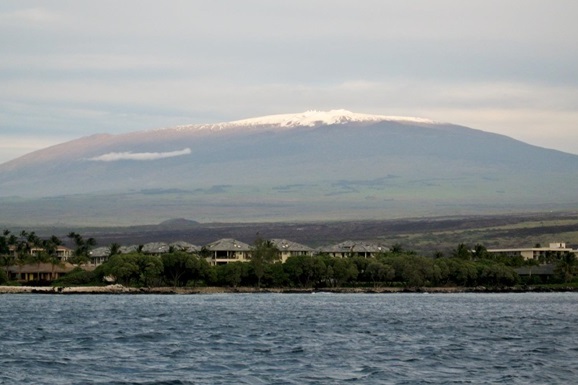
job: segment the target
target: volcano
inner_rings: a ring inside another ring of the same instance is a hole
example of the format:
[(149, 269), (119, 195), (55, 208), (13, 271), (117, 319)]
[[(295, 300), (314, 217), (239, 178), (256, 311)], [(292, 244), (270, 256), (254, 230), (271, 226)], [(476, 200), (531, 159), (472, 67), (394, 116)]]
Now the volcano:
[(563, 210), (577, 205), (578, 156), (527, 144), (505, 136), (457, 125), (418, 118), (360, 114), (342, 110), (331, 110), (267, 116), (223, 123), (181, 126), (116, 135), (96, 134), (37, 151), (0, 165), (0, 189), (1, 221), (12, 224), (130, 224), (157, 223), (172, 218), (189, 218), (198, 221), (266, 221), (376, 219), (405, 216), (427, 216), (537, 210)]

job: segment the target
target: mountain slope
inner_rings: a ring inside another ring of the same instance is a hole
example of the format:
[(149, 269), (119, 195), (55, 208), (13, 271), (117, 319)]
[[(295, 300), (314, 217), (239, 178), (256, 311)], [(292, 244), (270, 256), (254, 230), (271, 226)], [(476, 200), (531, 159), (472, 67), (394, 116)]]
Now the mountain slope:
[[(195, 125), (117, 135), (94, 135), (35, 152), (0, 166), (0, 197), (21, 197), (28, 199), (56, 197), (69, 203), (41, 208), (42, 215), (54, 218), (56, 212), (84, 207), (84, 199), (95, 207), (95, 216), (105, 216), (114, 223), (114, 217), (153, 220), (184, 216), (195, 219), (234, 219), (239, 220), (332, 217), (386, 217), (390, 215), (443, 214), (461, 212), (465, 209), (501, 210), (505, 207), (537, 208), (570, 205), (577, 201), (574, 192), (578, 183), (578, 156), (528, 145), (507, 137), (459, 126), (420, 119), (357, 114), (339, 110), (335, 111), (280, 115), (211, 125)], [(107, 205), (117, 201), (120, 207), (107, 214)], [(2, 206), (15, 211), (17, 204), (4, 201)], [(71, 220), (72, 213), (58, 220)]]

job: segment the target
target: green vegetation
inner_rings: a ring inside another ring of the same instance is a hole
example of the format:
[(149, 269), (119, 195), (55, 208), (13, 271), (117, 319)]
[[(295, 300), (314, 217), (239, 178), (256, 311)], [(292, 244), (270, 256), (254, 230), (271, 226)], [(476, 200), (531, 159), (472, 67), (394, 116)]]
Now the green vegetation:
[[(285, 263), (280, 263), (280, 251), (269, 241), (257, 237), (252, 247), (250, 261), (211, 266), (208, 261), (208, 251), (204, 248), (197, 254), (173, 250), (159, 256), (142, 253), (142, 248), (127, 254), (121, 254), (119, 244), (110, 245), (111, 254), (107, 261), (90, 272), (78, 267), (52, 283), (57, 286), (101, 285), (113, 282), (135, 287), (187, 287), (206, 286), (271, 288), (408, 287), (425, 287), (476, 286), (497, 287), (544, 283), (538, 275), (520, 278), (514, 269), (525, 266), (531, 270), (545, 264), (555, 265), (554, 272), (548, 276), (548, 284), (572, 284), (578, 281), (578, 261), (574, 253), (546, 253), (540, 261), (527, 261), (522, 258), (491, 254), (483, 244), (470, 245), (462, 243), (445, 253), (438, 251), (429, 256), (404, 248), (400, 243), (393, 244), (389, 251), (383, 252), (371, 258), (356, 257), (338, 258), (326, 254), (293, 256), (288, 258)], [(28, 264), (50, 263), (54, 267), (62, 264), (57, 254), (57, 247), (63, 244), (55, 235), (42, 240), (33, 232), (22, 231), (16, 235), (5, 229), (0, 238), (0, 262), (4, 268), (0, 270), (0, 284), (6, 284), (9, 278), (8, 267), (21, 266)], [(92, 238), (85, 239), (80, 235), (73, 232), (68, 235), (76, 247), (72, 262), (78, 265), (88, 260), (90, 250), (97, 242)]]
[[(409, 287), (448, 286), (510, 286), (519, 283), (519, 277), (510, 266), (488, 259), (476, 260), (452, 257), (436, 259), (417, 255), (409, 251), (384, 253), (375, 258), (335, 258), (327, 255), (290, 257), (284, 264), (271, 262), (265, 263), (261, 260), (252, 260), (248, 262), (236, 262), (211, 267), (204, 258), (180, 252), (169, 253), (160, 257), (134, 253), (113, 256), (105, 263), (90, 273), (77, 270), (58, 281), (58, 285), (71, 285), (102, 284), (105, 277), (127, 286), (171, 286), (175, 287), (194, 286), (234, 286), (306, 288), (342, 287), (375, 287), (386, 286)], [(255, 243), (259, 246), (269, 250), (269, 246)]]

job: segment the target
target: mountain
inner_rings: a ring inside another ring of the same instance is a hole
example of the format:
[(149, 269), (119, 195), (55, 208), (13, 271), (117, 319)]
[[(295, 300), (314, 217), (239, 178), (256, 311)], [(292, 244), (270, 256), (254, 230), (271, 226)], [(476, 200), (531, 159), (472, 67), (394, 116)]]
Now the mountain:
[(423, 119), (360, 114), (342, 110), (269, 116), (217, 124), (191, 125), (117, 135), (100, 134), (82, 138), (37, 151), (0, 165), (0, 188), (1, 220), (7, 223), (131, 224), (159, 222), (171, 218), (190, 218), (199, 221), (221, 221), (347, 219), (378, 219), (403, 216), (441, 215), (486, 212), (574, 208), (578, 180), (578, 156), (529, 145), (511, 138), (466, 127)]

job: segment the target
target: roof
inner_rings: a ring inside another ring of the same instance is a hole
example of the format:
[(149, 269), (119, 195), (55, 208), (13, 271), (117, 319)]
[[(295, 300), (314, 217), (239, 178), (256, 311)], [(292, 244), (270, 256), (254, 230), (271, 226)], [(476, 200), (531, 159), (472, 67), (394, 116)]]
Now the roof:
[(280, 251), (305, 251), (310, 252), (314, 250), (311, 247), (291, 241), (284, 239), (272, 239), (270, 240), (279, 250)]
[(323, 252), (332, 253), (377, 253), (384, 252), (389, 250), (386, 246), (379, 244), (370, 243), (362, 242), (358, 242), (349, 240), (337, 244), (323, 247), (319, 248), (319, 251)]
[(231, 238), (224, 238), (211, 243), (210, 243), (205, 246), (208, 250), (213, 251), (250, 251), (251, 247), (247, 244), (236, 240)]
[(90, 256), (93, 257), (99, 258), (100, 257), (108, 257), (110, 254), (110, 247), (105, 246), (103, 247), (99, 247), (91, 250), (90, 252)]
[(168, 253), (170, 250), (170, 246), (167, 244), (163, 242), (152, 242), (143, 245), (142, 250), (143, 253), (155, 254), (158, 253)]
[(138, 245), (131, 245), (127, 246), (122, 246), (119, 248), (119, 252), (122, 254), (126, 254), (134, 252), (137, 252), (139, 247)]
[(175, 241), (177, 242), (170, 243), (170, 245), (169, 246), (178, 251), (183, 251), (191, 253), (198, 252), (200, 249), (200, 247), (196, 245), (183, 241)]

